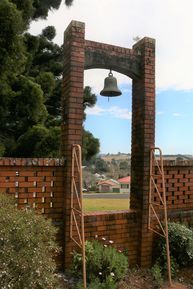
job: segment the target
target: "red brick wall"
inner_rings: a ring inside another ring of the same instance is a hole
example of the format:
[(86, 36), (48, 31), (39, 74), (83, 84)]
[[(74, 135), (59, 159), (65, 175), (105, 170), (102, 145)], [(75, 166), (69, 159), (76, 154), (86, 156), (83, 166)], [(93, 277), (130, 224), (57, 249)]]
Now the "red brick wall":
[[(65, 195), (63, 190), (64, 178), (64, 161), (56, 159), (24, 159), (0, 158), (0, 192), (5, 192), (14, 196), (19, 208), (22, 208), (26, 206), (34, 208), (47, 217), (52, 219), (53, 223), (60, 229), (57, 238), (64, 249), (58, 259), (58, 264), (62, 265), (65, 258), (65, 265), (68, 266), (72, 257), (70, 253), (75, 246), (70, 240), (66, 243), (64, 237), (64, 228), (69, 234), (69, 224), (65, 227), (64, 218), (64, 214), (65, 210), (64, 205)], [(116, 247), (121, 250), (126, 249), (128, 250), (129, 265), (134, 265), (139, 263), (141, 244), (140, 239), (141, 221), (140, 211), (115, 211), (111, 212), (101, 212), (85, 214), (85, 233), (86, 239), (94, 239), (97, 234), (99, 239), (105, 237), (109, 240), (113, 240)], [(171, 221), (178, 221), (187, 223), (193, 225), (193, 163), (185, 163), (172, 165), (167, 163), (164, 167), (165, 172), (166, 190), (168, 209), (168, 216)], [(152, 247), (149, 242), (142, 243), (143, 250), (147, 250), (151, 256)], [(158, 186), (161, 184), (160, 177), (157, 181)]]
[[(178, 211), (176, 210), (184, 211), (193, 209), (193, 163), (191, 162), (180, 162), (177, 164), (171, 164), (171, 162), (165, 162), (164, 169), (165, 176), (166, 198), (168, 210), (169, 212), (174, 210)], [(158, 178), (156, 182), (158, 186), (161, 193), (162, 193), (162, 191), (161, 178)], [(157, 203), (158, 198), (154, 195), (154, 199)]]
[[(53, 224), (57, 226), (59, 230), (57, 236), (57, 240), (62, 247), (63, 245), (64, 209), (64, 194), (63, 190), (64, 178), (64, 165), (62, 160), (56, 159), (42, 159), (0, 158), (0, 193), (6, 193), (15, 197), (16, 204), (19, 208), (30, 207), (35, 209), (47, 217), (52, 219)], [(63, 253), (58, 259), (59, 266), (63, 264)]]
[(112, 212), (102, 212), (86, 214), (85, 217), (85, 235), (86, 239), (94, 239), (97, 234), (99, 240), (105, 237), (108, 244), (108, 240), (112, 240), (114, 242), (113, 246), (122, 251), (126, 249), (128, 252), (129, 265), (136, 265), (138, 257), (138, 229), (139, 217), (136, 212), (122, 211), (114, 211)]

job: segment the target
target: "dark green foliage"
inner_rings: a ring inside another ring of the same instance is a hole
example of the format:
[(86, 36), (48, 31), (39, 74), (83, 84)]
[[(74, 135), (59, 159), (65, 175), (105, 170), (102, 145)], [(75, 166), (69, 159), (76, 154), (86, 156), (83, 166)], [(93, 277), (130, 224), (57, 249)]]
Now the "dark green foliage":
[(34, 11), (33, 17), (34, 19), (39, 18), (47, 18), (49, 10), (58, 9), (60, 7), (61, 1), (62, 0), (34, 0), (33, 3), (34, 9), (35, 7), (35, 13)]
[[(103, 282), (101, 283), (99, 278), (96, 278), (88, 284), (87, 288), (90, 289), (117, 289), (117, 285), (114, 281), (112, 277), (108, 277), (105, 282)], [(81, 283), (77, 285), (77, 289), (83, 289), (83, 287)]]
[(48, 288), (52, 289), (56, 288), (55, 271), (56, 268), (55, 263), (52, 258), (59, 250), (55, 242), (56, 229), (52, 226), (50, 221), (46, 220), (40, 215), (36, 214), (30, 210), (17, 210), (12, 199), (6, 195), (0, 193), (0, 261), (0, 288), (21, 289), (43, 289)]
[(155, 263), (153, 267), (151, 268), (151, 272), (154, 279), (158, 287), (160, 288), (163, 283), (164, 279), (163, 278), (163, 271), (159, 263), (157, 263), (159, 262)]
[[(96, 103), (97, 99), (96, 95), (92, 93), (91, 87), (87, 86), (84, 89), (84, 95), (83, 108), (85, 111), (86, 107), (93, 107)], [(84, 112), (84, 119), (86, 119), (86, 116)]]
[[(26, 24), (30, 24), (29, 23), (32, 19), (36, 19), (41, 18), (46, 19), (50, 10), (57, 9), (59, 8), (62, 1), (63, 0), (12, 0), (13, 3), (16, 4), (17, 8), (22, 11), (23, 20), (24, 20)], [(65, 0), (65, 4), (68, 6), (71, 6), (73, 1), (74, 0)]]
[(73, 2), (73, 0), (65, 0), (65, 4), (68, 6), (71, 6)]
[[(93, 289), (98, 287), (99, 288), (117, 288), (116, 286), (117, 282), (121, 280), (125, 275), (127, 271), (128, 267), (128, 262), (127, 258), (124, 254), (119, 252), (113, 247), (109, 245), (103, 244), (96, 240), (92, 241), (86, 241), (86, 264), (88, 287)], [(77, 278), (77, 272), (80, 272), (81, 277), (81, 271), (82, 261), (81, 254), (74, 252), (73, 257), (73, 264), (72, 271)]]
[(25, 27), (26, 29), (28, 25), (31, 20), (32, 16), (33, 17), (35, 10), (33, 4), (33, 0), (23, 0), (25, 1), (17, 0), (12, 0), (11, 2), (15, 4), (18, 10), (22, 12), (21, 13), (23, 20), (24, 25), (25, 23)]
[(55, 80), (54, 75), (50, 72), (40, 72), (38, 76), (36, 77), (36, 81), (40, 86), (43, 91), (45, 100), (52, 96), (53, 91), (55, 87)]
[(84, 95), (83, 108), (85, 109), (87, 107), (93, 107), (96, 103), (97, 99), (96, 95), (92, 93), (91, 87), (87, 86), (84, 89)]
[(127, 161), (121, 161), (119, 165), (119, 168), (122, 170), (126, 170), (130, 167), (129, 166)]
[(52, 127), (51, 129), (48, 129), (44, 126), (38, 125), (31, 128), (18, 139), (17, 150), (16, 148), (15, 154), (20, 157), (58, 157), (59, 155), (60, 141), (60, 128), (56, 127)]
[(56, 35), (56, 32), (55, 27), (51, 26), (47, 26), (46, 28), (42, 30), (42, 35), (49, 40), (52, 41)]
[[(193, 262), (193, 231), (190, 227), (189, 229), (185, 224), (175, 223), (169, 223), (168, 225), (169, 239), (170, 246), (171, 262), (171, 271), (172, 275), (175, 275), (180, 267), (188, 266), (192, 266)], [(157, 243), (157, 247), (156, 249), (157, 253), (157, 257), (156, 262), (154, 266), (162, 268), (161, 269), (162, 274), (165, 274), (167, 271), (167, 258), (165, 240), (162, 238), (160, 238)]]
[(92, 158), (94, 156), (99, 153), (99, 148), (100, 146), (99, 139), (93, 137), (92, 133), (88, 132), (90, 131), (83, 130), (83, 159), (87, 161), (88, 160)]
[[(63, 59), (63, 47), (51, 42), (56, 34), (55, 28), (51, 26), (46, 27), (39, 36), (33, 36), (28, 33), (24, 33), (31, 21), (35, 18), (46, 18), (50, 9), (58, 9), (62, 0), (28, 0), (24, 1), (16, 0), (2, 0), (0, 3), (0, 106), (0, 156), (47, 157), (59, 157), (60, 144), (61, 106)], [(93, 137), (91, 133), (84, 131), (84, 154), (85, 159), (89, 159), (99, 151), (99, 141)], [(91, 87), (85, 87), (83, 107), (92, 106), (96, 103), (96, 96), (91, 91)], [(73, 1), (65, 1), (67, 6), (71, 5)]]
[(193, 231), (190, 227), (189, 229), (185, 224), (174, 223), (170, 223), (169, 226), (169, 233), (170, 247), (171, 255), (176, 259), (177, 263), (181, 266), (188, 266), (193, 264)]
[(97, 172), (108, 172), (109, 170), (108, 164), (101, 158), (96, 158), (94, 161), (95, 168)]
[(12, 101), (10, 104), (10, 111), (11, 113), (10, 118), (12, 118), (12, 122), (14, 121), (18, 127), (17, 129), (18, 131), (20, 126), (28, 127), (33, 124), (38, 123), (44, 122), (47, 116), (47, 112), (46, 108), (44, 104), (44, 97), (42, 89), (39, 85), (29, 78), (21, 75), (16, 80), (12, 87), (13, 91), (13, 96)]
[(21, 14), (12, 3), (7, 0), (1, 0), (0, 3), (0, 86), (4, 85), (3, 84), (3, 76), (7, 77), (11, 71), (11, 73), (15, 72), (20, 71), (22, 65), (24, 61), (24, 49), (22, 41), (21, 34), (23, 30), (23, 24)]

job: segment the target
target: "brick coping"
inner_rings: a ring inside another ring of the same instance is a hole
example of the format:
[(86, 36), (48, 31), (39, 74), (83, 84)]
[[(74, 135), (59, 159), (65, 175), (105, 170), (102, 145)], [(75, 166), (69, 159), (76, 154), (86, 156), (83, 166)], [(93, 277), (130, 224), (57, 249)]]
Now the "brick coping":
[(0, 160), (0, 166), (48, 166), (46, 167), (53, 166), (64, 166), (65, 162), (65, 159), (63, 158), (17, 158), (1, 157)]

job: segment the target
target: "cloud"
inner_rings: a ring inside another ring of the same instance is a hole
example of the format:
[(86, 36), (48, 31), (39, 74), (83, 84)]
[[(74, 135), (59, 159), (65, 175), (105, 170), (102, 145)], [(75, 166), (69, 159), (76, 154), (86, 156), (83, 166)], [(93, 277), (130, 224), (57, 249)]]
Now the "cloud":
[(98, 116), (103, 114), (104, 111), (105, 113), (105, 109), (104, 109), (97, 105), (95, 105), (95, 106), (91, 108), (89, 107), (86, 108), (86, 111), (85, 111), (87, 115), (97, 115)]
[(158, 110), (157, 115), (163, 115), (165, 113), (163, 111), (159, 111)]
[(172, 115), (176, 117), (181, 117), (182, 115), (183, 114), (177, 112), (172, 114)]
[[(47, 20), (34, 21), (31, 25), (31, 32), (34, 34), (39, 34), (43, 28), (49, 25), (55, 25), (58, 36), (53, 40), (62, 45), (64, 31), (72, 20), (77, 20), (85, 23), (85, 38), (91, 40), (117, 45), (123, 47), (131, 48), (134, 43), (133, 38), (137, 36), (141, 38), (145, 36), (155, 38), (156, 40), (156, 86), (160, 89), (193, 89), (193, 83), (192, 79), (193, 71), (193, 59), (192, 55), (193, 47), (193, 19), (192, 15), (193, 7), (193, 0), (182, 1), (172, 0), (118, 0), (120, 1), (110, 0), (101, 1), (95, 0), (86, 0), (74, 1), (73, 6), (69, 8), (62, 4), (59, 10), (50, 12)], [(103, 86), (103, 78), (101, 78), (101, 70), (98, 70), (98, 74), (96, 78), (89, 77), (90, 73), (85, 78), (89, 86), (97, 88)], [(124, 78), (120, 78), (120, 83), (125, 82)]]
[(97, 105), (96, 105), (92, 108), (86, 108), (86, 113), (87, 115), (102, 116), (111, 116), (115, 118), (130, 120), (131, 120), (131, 113), (128, 109), (117, 107), (119, 106), (113, 106), (107, 109), (105, 109)]
[(131, 94), (132, 92), (131, 88), (126, 88), (128, 89), (124, 89), (123, 88), (122, 93), (127, 93)]
[(131, 113), (128, 109), (122, 108), (115, 106), (114, 106), (110, 108), (109, 107), (108, 111), (110, 114), (111, 115), (116, 118), (131, 120)]

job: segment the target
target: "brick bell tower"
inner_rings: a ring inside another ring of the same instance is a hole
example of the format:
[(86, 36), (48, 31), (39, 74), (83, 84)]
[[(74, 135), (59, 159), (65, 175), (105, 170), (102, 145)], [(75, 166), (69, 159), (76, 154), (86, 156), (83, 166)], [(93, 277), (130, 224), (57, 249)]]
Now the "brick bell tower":
[(77, 21), (72, 21), (64, 33), (64, 61), (63, 84), (62, 105), (63, 109), (62, 116), (62, 155), (65, 160), (64, 191), (64, 202), (65, 214), (64, 219), (65, 223), (64, 230), (64, 266), (68, 265), (71, 259), (70, 255), (73, 245), (70, 239), (69, 227), (70, 217), (70, 199), (71, 169), (72, 163), (71, 156), (72, 144), (82, 144), (83, 103), (83, 90), (84, 70), (94, 68), (111, 69), (132, 78), (132, 140), (131, 163), (131, 193), (130, 208), (138, 211), (140, 216), (138, 226), (139, 237), (138, 240), (138, 265), (145, 267), (151, 265), (152, 243), (152, 233), (148, 231), (147, 227), (148, 215), (148, 196), (149, 180), (150, 158), (150, 147), (154, 146), (155, 128), (155, 40), (151, 38), (145, 37), (138, 42), (130, 49), (87, 40), (85, 40), (85, 24)]

